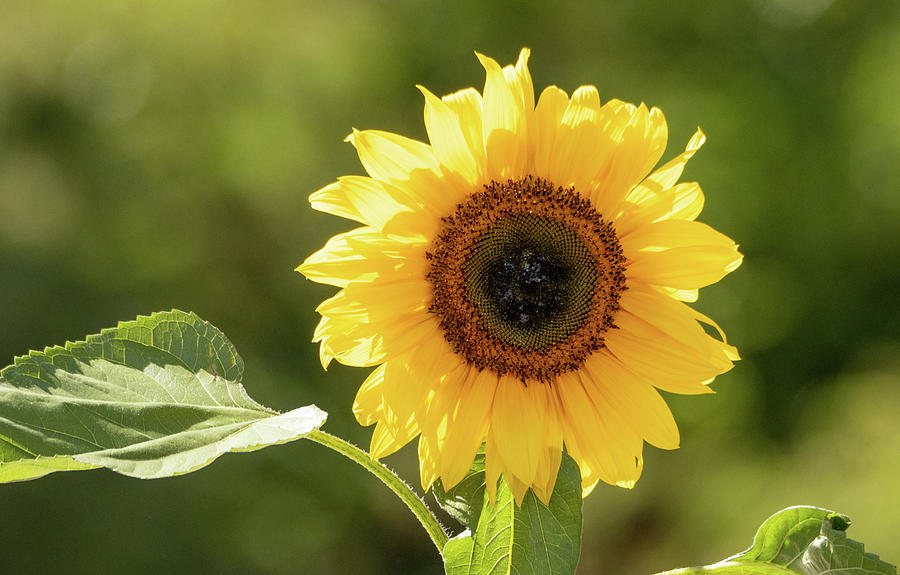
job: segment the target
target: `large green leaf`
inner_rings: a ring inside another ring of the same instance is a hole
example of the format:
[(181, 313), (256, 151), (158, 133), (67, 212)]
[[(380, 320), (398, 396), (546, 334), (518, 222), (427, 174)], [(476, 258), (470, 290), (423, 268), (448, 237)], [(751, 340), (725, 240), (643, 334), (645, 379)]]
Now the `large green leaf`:
[(280, 415), (250, 399), (240, 382), (244, 364), (232, 345), (220, 331), (190, 312), (171, 311), (139, 318), (76, 342), (19, 357), (0, 372), (0, 482), (34, 479), (55, 471), (105, 467), (130, 476), (153, 479), (186, 473), (207, 465), (225, 452), (255, 450), (266, 446), (298, 439), (322, 425), (327, 415), (315, 406), (306, 406)]
[[(575, 571), (580, 553), (582, 518), (581, 477), (576, 463), (564, 454), (556, 485), (548, 506), (543, 505), (529, 489), (520, 507), (515, 504), (511, 491), (502, 479), (498, 485), (496, 505), (492, 506), (483, 493), (472, 485), (465, 487), (465, 491), (474, 495), (481, 508), (477, 516), (467, 509), (460, 515), (470, 523), (478, 521), (474, 531), (470, 528), (447, 543), (443, 551), (446, 574), (451, 575), (572, 575)], [(458, 501), (464, 497), (452, 490), (450, 499)]]
[(768, 518), (757, 532), (752, 546), (747, 550), (723, 561), (709, 566), (674, 570), (665, 573), (673, 575), (707, 574), (712, 575), (842, 575), (897, 575), (896, 567), (882, 560), (876, 555), (865, 552), (863, 544), (847, 538), (845, 531), (850, 526), (850, 519), (846, 515), (815, 507), (799, 506), (785, 509)]

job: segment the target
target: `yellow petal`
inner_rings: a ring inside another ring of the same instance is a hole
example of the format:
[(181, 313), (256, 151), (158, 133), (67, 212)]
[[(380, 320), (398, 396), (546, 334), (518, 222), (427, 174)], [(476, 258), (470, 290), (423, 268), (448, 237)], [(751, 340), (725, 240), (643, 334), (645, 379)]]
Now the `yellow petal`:
[(334, 352), (328, 345), (327, 341), (322, 341), (320, 345), (319, 352), (319, 357), (323, 370), (327, 370), (330, 364), (333, 360), (335, 356)]
[(601, 352), (593, 355), (583, 364), (588, 376), (582, 378), (586, 391), (596, 405), (606, 405), (608, 409), (623, 415), (626, 422), (635, 434), (651, 444), (662, 449), (675, 449), (679, 447), (680, 435), (671, 412), (663, 399), (653, 387), (628, 371), (611, 354)]
[(532, 488), (535, 494), (545, 505), (549, 505), (550, 500), (555, 487), (562, 458), (562, 430), (560, 426), (559, 430), (560, 446), (555, 449), (545, 448), (538, 465), (538, 470)]
[(675, 185), (687, 162), (705, 142), (705, 136), (699, 128), (687, 145), (685, 151), (655, 171), (627, 193), (625, 200), (619, 207), (616, 218), (616, 226), (620, 233), (626, 233), (639, 224), (664, 219), (695, 219), (702, 209), (704, 201), (703, 193), (698, 184), (690, 183)]
[(621, 204), (619, 213), (615, 217), (615, 226), (618, 233), (624, 237), (636, 228), (650, 222), (657, 222), (670, 219), (693, 220), (701, 213), (704, 203), (704, 197), (701, 187), (695, 182), (680, 183), (658, 193), (651, 194), (641, 198), (628, 198)]
[[(737, 350), (725, 343), (724, 335), (715, 323), (687, 306), (658, 291), (642, 288), (633, 288), (623, 293), (620, 302), (622, 309), (645, 321), (676, 341), (693, 349), (698, 356), (723, 372), (731, 368), (731, 362), (737, 359)], [(722, 336), (721, 341), (707, 334), (698, 321), (714, 326)]]
[(323, 301), (315, 310), (323, 316), (340, 317), (365, 323), (380, 321), (391, 322), (399, 316), (421, 312), (421, 316), (426, 316), (425, 311), (429, 304), (431, 296), (431, 284), (424, 278), (419, 279), (394, 281), (351, 283), (336, 295)]
[(526, 114), (521, 94), (513, 91), (507, 81), (504, 73), (497, 62), (490, 58), (476, 53), (486, 72), (486, 79), (483, 97), (482, 127), (487, 160), (487, 173), (489, 178), (496, 180), (521, 177), (524, 173), (527, 149)]
[(694, 347), (701, 347), (707, 336), (704, 330), (699, 326), (691, 315), (689, 307), (660, 292), (644, 287), (634, 287), (622, 293), (620, 297), (620, 308), (638, 317), (678, 340)]
[(415, 364), (415, 352), (408, 352), (399, 356), (392, 358), (386, 362), (385, 383), (382, 387), (383, 416), (382, 421), (392, 429), (400, 430), (410, 426), (415, 420), (417, 428), (420, 428), (416, 414), (421, 407), (432, 382), (422, 381), (417, 379), (427, 367), (422, 364)]
[(529, 487), (529, 484), (519, 480), (513, 475), (505, 474), (504, 479), (509, 487), (514, 499), (516, 505), (521, 506)]
[[(569, 435), (566, 435), (566, 447), (568, 453), (578, 465), (581, 475), (582, 493), (582, 497), (585, 498), (593, 491), (598, 482), (602, 480), (600, 474), (597, 464), (590, 459), (586, 459), (584, 455), (579, 451), (580, 447), (571, 439)], [(567, 429), (566, 434), (570, 433)]]
[(595, 475), (589, 472), (582, 471), (582, 498), (586, 498), (593, 490), (596, 486), (599, 481), (599, 477), (595, 477)]
[(360, 367), (369, 367), (384, 362), (386, 356), (381, 335), (373, 332), (367, 324), (349, 324), (340, 318), (328, 317), (322, 317), (314, 333), (313, 342), (320, 342), (320, 360), (326, 369), (331, 360), (336, 359), (342, 364)]
[(388, 357), (383, 346), (383, 340), (377, 336), (373, 336), (360, 340), (356, 340), (342, 348), (338, 344), (334, 338), (328, 341), (329, 347), (340, 349), (340, 351), (333, 352), (333, 357), (340, 363), (344, 365), (359, 367), (370, 367), (384, 361)]
[(408, 194), (413, 195), (421, 202), (419, 211), (399, 214), (384, 225), (383, 232), (388, 235), (408, 236), (412, 234), (422, 234), (422, 242), (429, 243), (440, 230), (441, 218), (449, 214), (472, 190), (471, 185), (461, 185), (456, 181), (465, 182), (461, 177), (452, 178), (447, 174), (438, 174), (429, 170), (417, 170), (409, 174), (407, 181), (395, 181), (396, 186), (404, 190)]
[(681, 290), (662, 286), (658, 286), (657, 289), (675, 299), (679, 301), (688, 302), (697, 302), (699, 295), (699, 289), (691, 289)]
[(561, 461), (563, 446), (563, 433), (561, 420), (562, 415), (557, 394), (553, 392), (547, 394), (548, 398), (548, 406), (544, 420), (545, 427), (544, 436), (544, 446), (541, 453), (535, 478), (531, 486), (538, 498), (547, 505), (554, 489)]
[(435, 453), (428, 440), (424, 435), (420, 435), (418, 445), (418, 454), (420, 469), (420, 478), (423, 489), (426, 493), (437, 478), (437, 462), (435, 458)]
[(740, 265), (743, 256), (733, 247), (715, 245), (711, 246), (693, 246), (681, 247), (655, 252), (644, 252), (637, 261), (628, 262), (626, 274), (630, 280), (679, 289), (692, 289), (704, 287), (717, 282)]
[(392, 218), (400, 213), (417, 211), (416, 203), (394, 186), (364, 176), (345, 176), (310, 195), (309, 200), (313, 209), (361, 222), (379, 230)]
[(505, 469), (527, 485), (532, 484), (537, 471), (537, 467), (543, 444), (544, 418), (547, 411), (546, 393), (543, 384), (533, 383), (526, 385), (515, 377), (503, 376), (500, 380), (494, 400), (490, 430), (494, 437), (499, 456)]
[(528, 62), (531, 53), (529, 48), (522, 48), (515, 67), (507, 66), (504, 70), (504, 75), (513, 92), (521, 96), (524, 110), (526, 114), (535, 108), (533, 83), (528, 66)]
[(485, 471), (486, 491), (489, 501), (493, 507), (496, 503), (496, 493), (499, 480), (505, 469), (501, 458), (498, 451), (494, 436), (489, 427), (487, 438), (485, 444)]
[(485, 142), (487, 161), (488, 176), (491, 180), (500, 181), (511, 179), (518, 179), (524, 175), (525, 155), (522, 142), (517, 134), (503, 129), (496, 129), (488, 135)]
[(450, 106), (422, 86), (417, 86), (425, 98), (425, 124), (429, 139), (435, 155), (440, 162), (451, 171), (458, 173), (473, 185), (477, 182), (479, 177), (477, 163), (467, 142), (458, 116)]
[(386, 182), (408, 179), (411, 172), (418, 170), (439, 171), (439, 164), (430, 147), (421, 142), (388, 132), (373, 130), (359, 131), (355, 129), (347, 139), (357, 150), (361, 162), (369, 175), (378, 180)]
[(565, 442), (570, 451), (577, 454), (579, 459), (603, 481), (614, 484), (636, 480), (639, 473), (636, 460), (641, 454), (642, 440), (628, 428), (621, 424), (613, 429), (613, 422), (604, 420), (588, 394), (577, 372), (570, 372), (559, 377), (556, 386), (564, 414), (563, 423)]
[(721, 373), (721, 369), (704, 358), (698, 356), (694, 350), (670, 338), (651, 325), (627, 313), (618, 313), (615, 319), (618, 329), (608, 331), (605, 338), (606, 347), (629, 370), (646, 379), (657, 388), (676, 393), (686, 394), (707, 393), (712, 392), (703, 384)]
[(639, 227), (627, 235), (620, 235), (620, 242), (627, 259), (639, 259), (645, 252), (656, 252), (672, 248), (699, 246), (722, 247), (732, 250), (736, 250), (736, 244), (728, 237), (709, 226), (700, 222), (676, 219), (650, 223)]
[(737, 361), (741, 359), (737, 349), (727, 343), (727, 339), (724, 332), (720, 326), (710, 318), (698, 311), (691, 308), (687, 308), (696, 321), (706, 324), (716, 330), (720, 337), (720, 341), (712, 338), (721, 348), (728, 359), (732, 361)]
[(551, 171), (551, 156), (555, 147), (556, 135), (560, 128), (560, 124), (569, 102), (567, 94), (555, 86), (550, 86), (542, 92), (532, 117), (529, 133), (529, 152), (533, 158), (535, 175), (541, 177), (552, 180)]
[(482, 111), (483, 103), (481, 95), (478, 91), (472, 88), (468, 88), (443, 97), (442, 100), (450, 110), (456, 114), (463, 137), (476, 164), (478, 176), (478, 183), (482, 183), (486, 169), (486, 161), (484, 143), (482, 119)]
[[(431, 428), (428, 418), (422, 418), (428, 396), (435, 390), (441, 390), (443, 400), (455, 400), (459, 394), (442, 391), (449, 386), (443, 383), (462, 364), (443, 338), (436, 320), (432, 319), (426, 325), (430, 328), (422, 337), (426, 345), (414, 346), (401, 355), (388, 361), (383, 389), (384, 417), (393, 426), (406, 426), (411, 418), (418, 420), (420, 428)], [(440, 448), (439, 443), (434, 446)]]
[(601, 102), (596, 88), (592, 86), (582, 86), (576, 90), (568, 104), (555, 137), (550, 166), (550, 178), (555, 184), (566, 187), (574, 185), (578, 192), (584, 194), (589, 191), (591, 183), (599, 167), (598, 158), (601, 140), (604, 136), (600, 124)]
[(382, 386), (384, 382), (385, 365), (383, 364), (376, 367), (363, 383), (357, 393), (352, 410), (358, 422), (364, 426), (369, 426), (376, 422), (382, 415)]
[(483, 135), (486, 140), (490, 133), (498, 128), (516, 133), (519, 129), (523, 121), (524, 109), (524, 103), (521, 93), (521, 88), (517, 90), (507, 80), (504, 72), (496, 61), (489, 57), (475, 53), (486, 72), (486, 80), (483, 95), (483, 112), (482, 116), (483, 128)]
[(671, 192), (672, 203), (671, 207), (663, 213), (658, 215), (654, 215), (654, 221), (658, 221), (666, 219), (676, 219), (693, 220), (697, 218), (701, 212), (705, 201), (704, 195), (698, 183), (694, 182), (685, 182), (687, 183), (678, 184), (670, 188)]
[(388, 237), (369, 227), (363, 227), (332, 237), (322, 249), (308, 257), (296, 270), (312, 281), (345, 287), (352, 282), (370, 282), (377, 279), (392, 281), (424, 277), (427, 264), (425, 253), (425, 246), (401, 242)]
[(452, 423), (452, 417), (462, 389), (469, 378), (475, 376), (468, 365), (460, 361), (456, 368), (449, 372), (441, 374), (437, 382), (431, 381), (426, 391), (425, 396), (416, 413), (422, 435), (427, 440), (438, 476), (442, 474), (444, 455), (444, 450), (448, 447), (447, 436)]
[[(434, 316), (425, 311), (429, 295), (421, 295), (415, 281), (363, 284), (351, 284), (340, 292), (322, 303), (317, 310), (324, 316), (314, 335), (314, 341), (324, 341), (334, 352), (335, 358), (347, 365), (374, 365), (382, 360), (361, 364), (353, 363), (347, 355), (351, 347), (363, 346), (370, 341), (372, 349), (383, 355), (395, 356), (413, 347), (417, 347), (433, 333)], [(378, 306), (372, 306), (372, 302), (380, 302)]]
[[(371, 454), (375, 457), (382, 457), (398, 449), (416, 437), (421, 432), (430, 439), (439, 439), (444, 430), (438, 434), (430, 433), (434, 430), (429, 421), (423, 420), (422, 415), (427, 396), (442, 387), (451, 387), (457, 384), (453, 376), (455, 372), (466, 374), (462, 364), (444, 341), (442, 345), (420, 346), (386, 362), (381, 391), (381, 419), (378, 426), (383, 428), (379, 435), (373, 435)], [(444, 399), (450, 402), (457, 401), (459, 396), (456, 390), (442, 390)], [(440, 334), (434, 320), (434, 331), (425, 337), (429, 343), (438, 343)], [(449, 380), (446, 386), (442, 385), (445, 380)], [(440, 463), (436, 458), (435, 465)]]
[(375, 459), (379, 459), (387, 456), (395, 452), (407, 444), (419, 434), (419, 431), (415, 420), (411, 420), (407, 425), (399, 428), (395, 428), (387, 425), (386, 421), (383, 420), (378, 422), (373, 433), (370, 445), (370, 456)]
[[(593, 202), (601, 213), (617, 213), (618, 207), (632, 187), (641, 182), (659, 160), (665, 149), (667, 138), (667, 126), (662, 112), (656, 107), (649, 111), (644, 104), (636, 107), (613, 100), (605, 105), (601, 120), (609, 118), (606, 124), (604, 145), (598, 155), (602, 166), (596, 177), (592, 197)], [(628, 118), (623, 123), (623, 117)]]
[(487, 369), (480, 372), (473, 370), (460, 390), (458, 400), (452, 414), (451, 420), (441, 458), (441, 478), (445, 488), (451, 488), (464, 478), (471, 466), (477, 451), (486, 436), (491, 407), (498, 380), (497, 375)]
[(684, 152), (680, 154), (655, 171), (637, 186), (630, 195), (635, 200), (643, 196), (657, 194), (675, 185), (680, 177), (687, 162), (705, 142), (706, 138), (704, 133), (698, 128), (688, 143)]

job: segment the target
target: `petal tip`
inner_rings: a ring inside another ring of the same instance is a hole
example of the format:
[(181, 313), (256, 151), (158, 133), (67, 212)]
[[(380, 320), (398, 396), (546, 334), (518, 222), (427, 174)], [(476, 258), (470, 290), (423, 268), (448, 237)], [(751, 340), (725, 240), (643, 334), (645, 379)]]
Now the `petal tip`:
[(335, 357), (331, 351), (327, 349), (324, 340), (320, 344), (320, 348), (319, 359), (324, 371), (327, 371), (328, 367)]
[(350, 143), (355, 146), (356, 144), (356, 140), (360, 132), (357, 128), (353, 127), (351, 133), (345, 137), (344, 141)]
[(698, 126), (696, 131), (688, 143), (685, 150), (693, 152), (697, 150), (705, 143), (707, 138), (706, 135), (700, 127)]
[(517, 63), (517, 65), (527, 66), (528, 60), (530, 59), (531, 51), (529, 47), (523, 47), (520, 51)]
[(487, 72), (498, 71), (501, 69), (497, 61), (490, 57), (475, 51), (475, 54), (479, 61)]
[[(744, 259), (744, 255), (736, 251), (737, 257), (726, 267), (726, 271), (730, 273), (740, 267)], [(737, 250), (737, 244), (735, 244), (735, 250)]]

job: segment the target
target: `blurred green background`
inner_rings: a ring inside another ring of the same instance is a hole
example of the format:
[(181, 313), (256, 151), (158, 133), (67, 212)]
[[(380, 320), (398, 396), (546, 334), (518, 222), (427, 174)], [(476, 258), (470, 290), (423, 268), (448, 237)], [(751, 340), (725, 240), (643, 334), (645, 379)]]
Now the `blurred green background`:
[[(418, 82), (441, 94), (484, 83), (473, 49), (512, 63), (521, 46), (530, 46), (535, 86), (596, 84), (602, 95), (662, 107), (672, 135), (665, 159), (680, 151), (698, 124), (710, 139), (684, 176), (701, 181), (709, 201), (701, 218), (737, 240), (746, 256), (742, 269), (702, 294), (699, 307), (722, 325), (745, 359), (715, 383), (716, 396), (669, 398), (682, 430), (682, 449), (669, 453), (647, 447), (644, 477), (632, 492), (601, 484), (586, 501), (581, 574), (645, 573), (718, 560), (745, 548), (764, 517), (789, 504), (811, 504), (839, 509), (857, 520), (850, 534), (895, 563), (900, 562), (896, 531), (900, 510), (900, 7), (898, 1), (758, 0), (723, 2), (454, 2), (358, 2), (2, 2), (0, 11), (0, 359), (71, 340), (141, 314), (175, 307), (194, 311), (227, 333), (246, 360), (245, 386), (256, 400), (282, 410), (314, 402), (330, 413), (326, 429), (365, 445), (371, 432), (356, 425), (349, 407), (366, 370), (336, 366), (324, 374), (311, 341), (317, 303), (332, 293), (291, 270), (349, 222), (311, 211), (306, 196), (341, 175), (362, 173), (353, 149), (342, 140), (352, 127), (385, 129), (425, 139)], [(382, 485), (330, 451), (301, 442), (252, 454), (228, 456), (199, 473), (171, 480), (139, 481), (104, 471), (56, 474), (35, 482), (0, 486), (0, 573), (212, 573), (233, 574), (440, 573), (440, 563), (422, 529)], [(418, 479), (414, 448), (387, 459), (412, 483)]]

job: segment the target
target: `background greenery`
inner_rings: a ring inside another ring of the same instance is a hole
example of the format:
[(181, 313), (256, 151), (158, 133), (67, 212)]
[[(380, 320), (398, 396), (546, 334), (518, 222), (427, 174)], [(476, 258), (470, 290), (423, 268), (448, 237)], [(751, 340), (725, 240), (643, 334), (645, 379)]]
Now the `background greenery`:
[[(709, 198), (702, 219), (737, 239), (747, 257), (741, 270), (702, 294), (700, 307), (721, 323), (745, 357), (734, 371), (716, 380), (714, 396), (670, 399), (684, 437), (678, 452), (647, 449), (645, 475), (632, 492), (601, 485), (586, 502), (582, 574), (640, 573), (713, 561), (743, 549), (764, 517), (787, 505), (804, 503), (838, 509), (856, 519), (851, 535), (896, 564), (900, 559), (895, 530), (900, 508), (900, 105), (900, 3), (888, 0), (755, 0), (724, 2), (357, 2), (2, 2), (0, 13), (0, 364), (30, 349), (81, 337), (140, 314), (176, 307), (194, 311), (226, 332), (247, 361), (245, 384), (254, 399), (283, 410), (314, 402), (330, 413), (326, 429), (365, 445), (370, 432), (355, 424), (349, 406), (366, 371), (336, 366), (323, 373), (310, 338), (317, 318), (312, 309), (333, 290), (304, 280), (292, 269), (348, 222), (311, 211), (305, 197), (342, 174), (362, 173), (351, 147), (341, 141), (352, 127), (385, 129), (425, 139), (418, 82), (441, 94), (484, 82), (475, 48), (510, 64), (522, 46), (531, 46), (535, 86), (596, 84), (602, 95), (660, 106), (670, 122), (670, 158), (700, 124), (710, 138), (685, 175), (701, 182)], [(0, 573), (439, 573), (440, 564), (424, 532), (384, 487), (326, 449), (301, 442), (254, 454), (229, 456), (197, 474), (170, 480), (138, 481), (103, 471), (62, 474), (0, 488)], [(417, 480), (414, 448), (387, 460), (411, 481)]]

